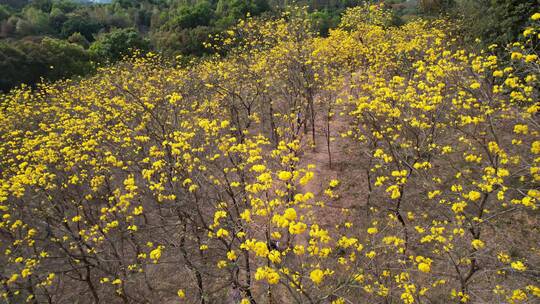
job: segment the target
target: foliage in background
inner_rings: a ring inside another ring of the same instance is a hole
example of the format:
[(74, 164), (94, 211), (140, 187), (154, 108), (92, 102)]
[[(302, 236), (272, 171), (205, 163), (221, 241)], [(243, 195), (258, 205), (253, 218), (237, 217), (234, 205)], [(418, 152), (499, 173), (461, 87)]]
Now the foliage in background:
[[(211, 52), (203, 46), (211, 41), (210, 37), (226, 30), (248, 14), (252, 16), (267, 15), (276, 15), (288, 3), (278, 1), (256, 0), (201, 0), (196, 1), (178, 0), (174, 1), (156, 0), (114, 0), (103, 4), (69, 0), (32, 0), (27, 3), (15, 1), (4, 1), (0, 7), (0, 40), (11, 48), (19, 48), (17, 40), (35, 40), (45, 36), (63, 39), (81, 46), (87, 50), (96, 39), (115, 40), (115, 44), (123, 46), (142, 46), (140, 42), (148, 40), (149, 44), (144, 43), (144, 50), (149, 48), (168, 56), (204, 56)], [(327, 34), (329, 28), (335, 27), (339, 21), (339, 16), (344, 8), (358, 4), (356, 0), (338, 1), (310, 1), (298, 2), (312, 7), (314, 24), (320, 33)], [(100, 51), (99, 62), (113, 62), (120, 58), (119, 50), (112, 50), (113, 45), (103, 46), (108, 42), (96, 41), (93, 50), (107, 48), (109, 51)], [(11, 72), (10, 86), (4, 86), (3, 91), (20, 83), (35, 84), (35, 80), (42, 76), (50, 80), (47, 75), (42, 73), (31, 79)], [(125, 34), (118, 29), (129, 31), (129, 35)], [(25, 54), (24, 58), (30, 59), (31, 54)], [(16, 61), (21, 59), (14, 58), (9, 60)], [(66, 70), (65, 75), (71, 75)]]
[(132, 28), (127, 28), (125, 29), (115, 29), (108, 33), (105, 33), (99, 36), (95, 42), (90, 46), (89, 51), (94, 60), (106, 62), (115, 62), (132, 53), (137, 50), (144, 52), (149, 49), (149, 42), (140, 36), (136, 30)]
[(64, 40), (46, 37), (40, 41), (22, 40), (11, 43), (5, 43), (0, 41), (0, 71), (0, 90), (7, 90), (22, 83), (33, 84), (39, 82), (42, 77), (52, 81), (68, 77), (87, 74), (93, 70), (88, 52), (80, 46)]
[(458, 0), (450, 13), (456, 15), (457, 18), (462, 18), (463, 22), (464, 34), (471, 41), (477, 39), (481, 39), (483, 46), (488, 46), (492, 44), (497, 44), (501, 46), (506, 46), (507, 44), (518, 40), (522, 30), (531, 24), (529, 17), (532, 12), (536, 12), (540, 10), (540, 1), (536, 0), (527, 1), (515, 0)]

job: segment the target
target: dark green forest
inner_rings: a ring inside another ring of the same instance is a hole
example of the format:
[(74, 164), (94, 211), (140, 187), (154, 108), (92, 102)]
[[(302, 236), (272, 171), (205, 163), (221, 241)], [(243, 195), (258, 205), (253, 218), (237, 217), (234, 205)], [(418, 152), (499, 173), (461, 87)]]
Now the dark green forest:
[[(308, 6), (313, 27), (323, 36), (333, 27), (339, 23), (341, 13), (348, 7), (354, 6), (365, 1), (353, 0), (309, 0), (299, 1), (277, 0), (60, 0), (0, 0), (0, 90), (5, 91), (24, 83), (32, 86), (43, 79), (52, 81), (64, 78), (89, 74), (101, 65), (114, 63), (135, 50), (160, 52), (163, 56), (181, 58), (185, 61), (210, 54), (211, 50), (203, 47), (212, 37), (224, 31), (246, 16), (270, 18), (279, 14), (282, 8), (292, 4)], [(494, 0), (423, 0), (417, 1), (392, 0), (380, 1), (393, 8), (395, 24), (402, 24), (418, 15), (437, 16), (443, 14), (460, 22), (465, 37), (469, 37), (471, 41), (479, 37), (484, 44), (504, 44), (517, 38), (517, 30), (526, 25), (528, 13), (538, 10), (540, 1)]]

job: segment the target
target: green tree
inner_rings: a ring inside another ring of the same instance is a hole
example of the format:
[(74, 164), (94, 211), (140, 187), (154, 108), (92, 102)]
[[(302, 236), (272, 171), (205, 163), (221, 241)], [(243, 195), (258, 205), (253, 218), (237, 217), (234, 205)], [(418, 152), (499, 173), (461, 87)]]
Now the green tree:
[(6, 91), (22, 83), (33, 85), (38, 82), (43, 78), (52, 81), (77, 75), (84, 75), (88, 73), (92, 70), (92, 65), (88, 54), (81, 46), (62, 40), (51, 38), (45, 38), (38, 42), (27, 40), (22, 40), (11, 42), (0, 42), (0, 78), (0, 90)]
[(29, 3), (29, 0), (0, 0), (1, 4), (3, 4), (15, 9), (20, 9), (25, 6)]
[(10, 44), (6, 42), (0, 42), (0, 69), (3, 73), (0, 73), (0, 90), (6, 91), (21, 83), (28, 83), (30, 79), (31, 75), (30, 75), (26, 61), (26, 56), (24, 52), (14, 44)]
[(459, 0), (453, 13), (462, 18), (466, 36), (471, 40), (476, 38), (480, 38), (486, 46), (495, 43), (500, 45), (504, 45), (512, 41), (516, 41), (520, 35), (521, 30), (530, 22), (529, 18), (532, 13), (540, 11), (540, 1), (536, 0), (527, 1), (517, 0)]
[(0, 21), (2, 21), (7, 19), (12, 15), (12, 11), (11, 10), (8, 6), (0, 4)]
[(421, 10), (426, 14), (437, 14), (442, 12), (447, 11), (456, 5), (454, 0), (421, 0), (417, 3), (419, 4)]
[(49, 22), (51, 27), (55, 32), (56, 34), (60, 34), (63, 24), (67, 21), (68, 17), (62, 10), (56, 7), (54, 7), (49, 15), (50, 20)]
[(266, 0), (220, 0), (217, 4), (216, 13), (224, 18), (229, 16), (235, 19), (239, 19), (245, 17), (248, 13), (253, 16), (259, 15), (265, 12), (270, 10), (270, 6)]
[(77, 32), (75, 33), (74, 33), (69, 37), (67, 38), (68, 42), (82, 46), (84, 48), (88, 48), (90, 44), (89, 43), (87, 39), (81, 34)]
[(74, 11), (75, 10), (80, 7), (80, 4), (71, 0), (57, 0), (53, 2), (51, 10), (58, 9), (65, 13), (69, 13)]
[(102, 27), (102, 25), (95, 21), (88, 18), (88, 16), (76, 15), (70, 17), (67, 21), (63, 23), (61, 31), (61, 37), (66, 38), (77, 32), (81, 33), (88, 41), (94, 41), (93, 35), (99, 31)]
[(29, 6), (35, 8), (44, 12), (49, 13), (51, 10), (53, 5), (53, 1), (51, 0), (32, 0)]
[(330, 28), (336, 27), (340, 23), (340, 19), (337, 9), (336, 11), (326, 10), (316, 11), (310, 14), (310, 18), (316, 31), (321, 35), (324, 36), (328, 35)]
[(5, 20), (0, 22), (0, 38), (7, 38), (13, 36), (14, 36), (16, 29), (16, 25), (19, 19), (19, 18), (13, 15), (12, 15)]
[(215, 35), (216, 31), (214, 28), (203, 26), (199, 26), (192, 29), (184, 29), (172, 31), (162, 31), (154, 35), (155, 44), (158, 50), (162, 52), (166, 55), (179, 55), (177, 54), (200, 56), (209, 53), (209, 50), (204, 47), (204, 42), (208, 42), (210, 33)]
[(104, 61), (115, 62), (123, 58), (123, 56), (128, 55), (135, 50), (140, 50), (144, 51), (149, 49), (150, 46), (148, 41), (141, 37), (139, 33), (134, 28), (129, 28), (125, 29), (116, 29), (108, 33), (100, 35), (96, 41), (89, 48), (91, 55), (99, 61)]
[(203, 1), (198, 3), (194, 6), (184, 5), (179, 8), (175, 18), (172, 19), (171, 24), (173, 27), (186, 28), (194, 28), (198, 26), (208, 26), (214, 17), (214, 11), (211, 4), (207, 1)]
[(91, 71), (92, 67), (89, 54), (80, 46), (63, 40), (46, 37), (41, 41), (40, 47), (43, 52), (43, 61), (48, 65), (49, 69), (45, 76), (48, 80), (55, 80), (76, 75), (84, 75)]
[(34, 29), (31, 23), (30, 23), (24, 19), (20, 18), (16, 19), (15, 27), (15, 31), (16, 35), (21, 36), (27, 36), (35, 34)]
[(47, 33), (51, 31), (50, 27), (50, 23), (49, 14), (39, 9), (32, 6), (27, 6), (23, 11), (23, 16), (25, 20), (29, 25), (31, 34), (42, 34)]

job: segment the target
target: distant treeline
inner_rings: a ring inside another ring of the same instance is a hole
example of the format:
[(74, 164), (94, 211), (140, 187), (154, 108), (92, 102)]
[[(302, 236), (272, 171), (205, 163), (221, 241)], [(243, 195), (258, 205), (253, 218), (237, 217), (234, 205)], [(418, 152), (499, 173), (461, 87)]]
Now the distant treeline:
[[(135, 49), (157, 51), (166, 56), (204, 56), (212, 51), (204, 47), (210, 36), (222, 32), (246, 16), (274, 15), (284, 7), (292, 4), (309, 6), (312, 24), (320, 34), (324, 35), (339, 22), (341, 11), (365, 1), (357, 0), (309, 0), (299, 1), (277, 0), (122, 0), (100, 1), (74, 0), (0, 0), (0, 90), (6, 91), (22, 83), (33, 85), (42, 78), (52, 80), (79, 75), (85, 75), (93, 71), (97, 65), (115, 62)], [(466, 31), (472, 36), (482, 38), (487, 41), (501, 43), (517, 38), (517, 30), (522, 27), (529, 12), (538, 9), (539, 3), (534, 1), (498, 0), (494, 1), (482, 0), (461, 1), (445, 0), (425, 0), (415, 1), (393, 0), (372, 2), (384, 2), (394, 8), (396, 24), (406, 22), (411, 16), (447, 13), (475, 20), (475, 26)]]
[[(248, 14), (252, 16), (276, 14), (281, 7), (290, 4), (286, 1), (246, 0), (204, 0), (200, 1), (178, 0), (114, 0), (106, 4), (96, 4), (100, 1), (49, 0), (0, 0), (0, 90), (7, 90), (22, 83), (33, 85), (42, 78), (51, 80), (78, 75), (84, 75), (94, 70), (96, 63), (110, 63), (118, 60), (134, 49), (158, 51), (166, 56), (203, 56), (211, 52), (203, 46), (208, 41), (209, 36), (223, 31)], [(314, 22), (322, 33), (326, 33), (330, 27), (335, 26), (343, 9), (358, 4), (355, 0), (329, 0), (325, 1), (306, 1), (299, 3), (310, 5)]]

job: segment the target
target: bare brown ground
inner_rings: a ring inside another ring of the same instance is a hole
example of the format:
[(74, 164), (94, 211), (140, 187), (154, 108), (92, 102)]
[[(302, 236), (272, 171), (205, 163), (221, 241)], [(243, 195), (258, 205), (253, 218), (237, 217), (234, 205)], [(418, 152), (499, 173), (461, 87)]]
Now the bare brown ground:
[[(342, 208), (361, 210), (366, 209), (367, 193), (367, 184), (366, 175), (362, 165), (363, 156), (357, 145), (348, 138), (344, 138), (340, 135), (350, 129), (351, 122), (348, 115), (339, 115), (344, 109), (337, 109), (336, 113), (330, 122), (330, 152), (332, 160), (331, 164), (327, 145), (325, 116), (321, 115), (324, 111), (316, 111), (319, 115), (316, 120), (315, 148), (311, 146), (311, 134), (305, 134), (302, 139), (302, 146), (301, 165), (315, 164), (315, 175), (311, 182), (300, 190), (307, 192), (312, 192), (317, 200), (324, 200), (326, 207), (321, 209), (315, 214), (320, 223), (325, 226), (332, 226), (343, 223)], [(329, 188), (329, 182), (333, 179), (337, 179), (341, 183), (335, 188), (334, 193), (340, 196), (336, 198), (331, 198), (324, 194), (325, 190)]]

